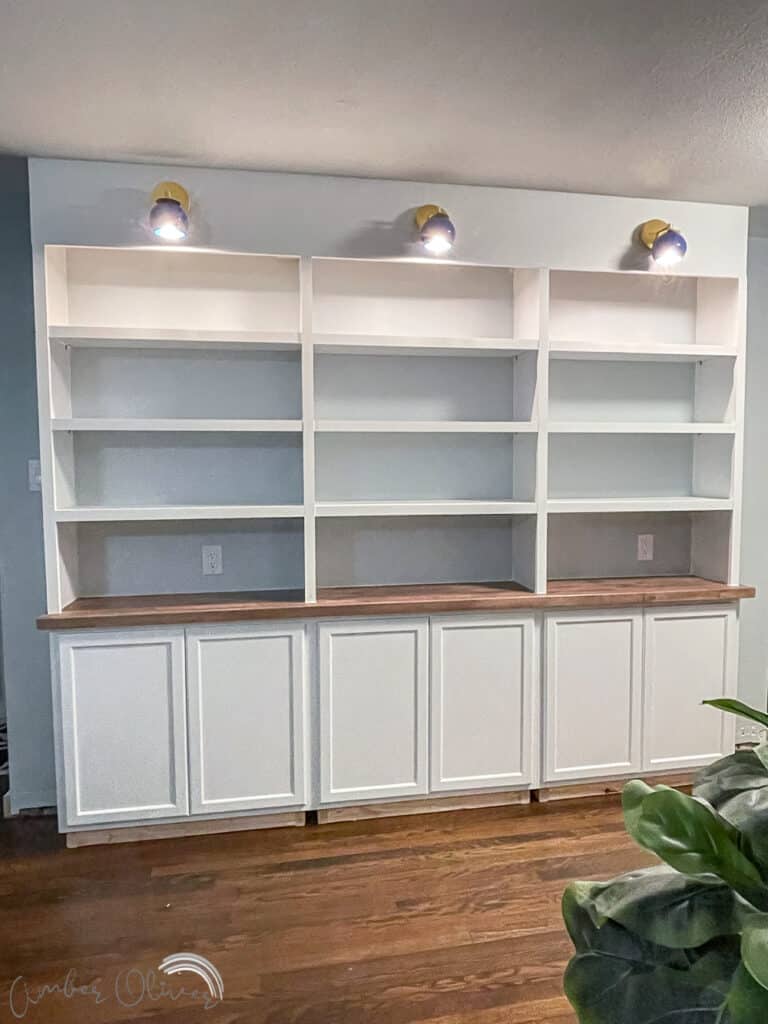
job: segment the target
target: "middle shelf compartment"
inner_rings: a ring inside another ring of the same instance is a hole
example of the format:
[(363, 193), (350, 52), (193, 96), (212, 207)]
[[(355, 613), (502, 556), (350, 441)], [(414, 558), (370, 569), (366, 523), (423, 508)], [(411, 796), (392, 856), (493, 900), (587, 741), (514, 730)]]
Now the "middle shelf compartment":
[(418, 433), (327, 433), (316, 437), (316, 495), (319, 503), (359, 502), (466, 501), (488, 502), (501, 501), (534, 501), (536, 481), (536, 437), (530, 434)]
[(125, 509), (197, 506), (226, 507), (251, 506), (297, 506), (300, 514), (303, 496), (301, 435), (289, 433), (96, 431), (57, 432), (54, 438), (56, 507), (58, 511), (107, 508)]

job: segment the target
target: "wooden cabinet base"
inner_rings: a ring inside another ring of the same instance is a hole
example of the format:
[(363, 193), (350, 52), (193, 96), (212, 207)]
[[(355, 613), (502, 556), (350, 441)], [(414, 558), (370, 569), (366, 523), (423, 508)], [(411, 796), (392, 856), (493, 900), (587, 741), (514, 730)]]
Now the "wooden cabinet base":
[(320, 809), (317, 814), (319, 824), (431, 813), (499, 806), (528, 804), (530, 800), (530, 790), (512, 792), (471, 794), (434, 797)]
[[(559, 800), (619, 794), (630, 777), (629, 776), (614, 780), (596, 780), (568, 785), (559, 785), (540, 789), (534, 792), (533, 799), (537, 802), (542, 803)], [(696, 771), (659, 775), (649, 775), (641, 772), (632, 777), (641, 777), (650, 784), (655, 785), (662, 784), (678, 788), (691, 787)]]
[(306, 817), (305, 812), (283, 812), (255, 816), (199, 821), (189, 821), (182, 823), (167, 823), (66, 833), (66, 847), (73, 848), (87, 846), (124, 843), (171, 838), (208, 835), (249, 830), (304, 826)]

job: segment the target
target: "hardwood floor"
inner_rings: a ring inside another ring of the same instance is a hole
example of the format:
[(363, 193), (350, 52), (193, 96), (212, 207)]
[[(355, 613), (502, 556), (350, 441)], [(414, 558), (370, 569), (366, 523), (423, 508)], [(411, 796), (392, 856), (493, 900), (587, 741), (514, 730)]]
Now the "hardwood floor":
[[(259, 832), (66, 850), (51, 819), (28, 819), (0, 825), (0, 1020), (10, 1020), (9, 995), (13, 984), (13, 1009), (31, 1023), (148, 1021), (178, 1024), (199, 1020), (256, 1024), (561, 1024), (576, 1020), (561, 992), (561, 975), (571, 949), (558, 910), (563, 886), (573, 878), (606, 877), (651, 862), (624, 834), (617, 798), (605, 798)], [(224, 1000), (206, 1011), (203, 1001), (204, 981), (190, 973), (167, 977), (156, 970), (165, 955), (185, 951), (207, 956), (223, 976)], [(47, 991), (40, 986), (64, 986), (70, 971), (68, 991)]]

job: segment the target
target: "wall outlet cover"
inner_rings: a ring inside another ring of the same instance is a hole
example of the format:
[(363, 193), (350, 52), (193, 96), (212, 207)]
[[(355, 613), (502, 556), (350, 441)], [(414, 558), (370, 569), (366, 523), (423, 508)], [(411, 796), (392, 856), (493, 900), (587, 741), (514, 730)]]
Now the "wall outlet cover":
[(637, 542), (637, 557), (638, 561), (652, 561), (654, 556), (654, 535), (650, 534), (638, 535)]
[(203, 575), (217, 575), (222, 574), (223, 570), (222, 549), (221, 545), (203, 545), (201, 549), (202, 557), (202, 571)]

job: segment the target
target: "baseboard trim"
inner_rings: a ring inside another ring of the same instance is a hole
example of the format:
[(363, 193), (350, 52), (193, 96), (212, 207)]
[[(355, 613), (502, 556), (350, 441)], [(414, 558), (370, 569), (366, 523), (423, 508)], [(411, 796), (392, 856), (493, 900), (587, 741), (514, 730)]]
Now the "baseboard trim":
[(218, 834), (230, 832), (304, 826), (306, 817), (305, 812), (283, 812), (245, 817), (199, 821), (182, 821), (170, 823), (70, 832), (66, 833), (66, 844), (69, 849), (97, 845), (105, 845)]
[[(630, 776), (612, 780), (598, 780), (551, 786), (534, 791), (533, 800), (543, 803), (560, 800), (613, 795), (619, 794), (630, 779)], [(652, 784), (661, 784), (677, 787), (691, 787), (695, 774), (701, 769), (693, 769), (688, 771), (655, 775), (636, 775), (631, 778), (640, 777)]]
[(520, 790), (519, 791), (437, 796), (419, 799), (344, 806), (320, 809), (317, 812), (318, 824), (404, 816), (488, 807), (521, 805), (530, 803), (530, 790)]

